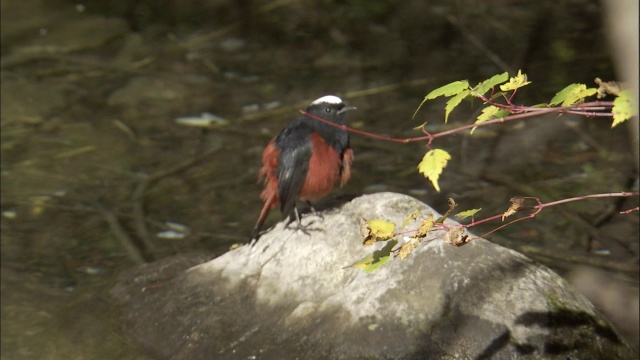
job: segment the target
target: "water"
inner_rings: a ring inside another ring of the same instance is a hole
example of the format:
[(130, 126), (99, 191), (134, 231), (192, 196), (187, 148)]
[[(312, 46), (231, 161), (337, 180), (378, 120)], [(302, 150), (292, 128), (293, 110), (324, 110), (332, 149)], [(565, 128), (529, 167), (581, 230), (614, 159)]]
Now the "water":
[[(8, 359), (145, 359), (121, 334), (116, 310), (110, 306), (107, 292), (120, 272), (142, 262), (193, 251), (221, 254), (233, 244), (246, 242), (261, 205), (256, 181), (262, 147), (311, 100), (326, 94), (338, 94), (360, 110), (349, 114), (351, 125), (379, 134), (407, 137), (420, 135), (411, 129), (427, 120), (434, 130), (442, 129), (443, 103), (426, 104), (414, 121), (410, 118), (427, 91), (454, 80), (480, 81), (499, 72), (523, 68), (534, 84), (517, 99), (530, 104), (546, 101), (567, 83), (614, 78), (596, 1), (555, 2), (553, 6), (516, 2), (477, 3), (473, 1), (366, 5), (355, 7), (327, 1), (301, 8), (287, 3), (276, 8), (257, 7), (250, 12), (233, 4), (212, 8), (174, 2), (173, 10), (138, 1), (133, 9), (107, 2), (81, 6), (59, 1), (2, 3), (2, 357)], [(527, 121), (526, 130), (537, 134), (534, 142), (519, 125), (492, 127), (474, 137), (455, 135), (434, 143), (455, 155), (441, 181), (440, 195), (415, 170), (425, 151), (424, 144), (398, 145), (354, 135), (351, 142), (356, 154), (352, 179), (341, 193), (351, 195), (386, 190), (409, 193), (443, 211), (450, 196), (466, 209), (482, 207), (486, 217), (504, 211), (506, 200), (524, 189), (512, 185), (527, 185), (546, 198), (553, 199), (623, 189), (635, 173), (624, 127), (609, 130), (608, 120), (568, 118)], [(573, 266), (547, 255), (557, 250), (583, 252), (589, 244), (589, 230), (551, 212), (504, 230), (493, 240), (516, 248), (531, 245), (549, 252), (532, 254), (560, 271)], [(594, 223), (603, 222), (616, 201), (585, 202), (571, 209)], [(217, 119), (209, 129), (176, 123), (176, 118), (198, 117), (207, 112)], [(475, 117), (471, 107), (464, 105), (452, 117), (450, 127), (467, 123)], [(637, 240), (637, 226), (627, 229), (628, 219), (609, 231)], [(616, 269), (624, 277), (638, 272)], [(637, 242), (624, 245), (637, 252)], [(280, 219), (275, 213), (268, 222)]]

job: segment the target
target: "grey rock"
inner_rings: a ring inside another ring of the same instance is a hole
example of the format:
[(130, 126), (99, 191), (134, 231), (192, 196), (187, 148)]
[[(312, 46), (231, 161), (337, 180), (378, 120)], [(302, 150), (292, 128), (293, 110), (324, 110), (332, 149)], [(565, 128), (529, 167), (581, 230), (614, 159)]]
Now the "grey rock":
[(242, 246), (208, 262), (188, 268), (198, 260), (171, 259), (149, 265), (123, 276), (111, 293), (121, 306), (126, 333), (156, 357), (178, 359), (296, 359), (537, 359), (544, 358), (579, 359), (629, 359), (635, 356), (607, 321), (598, 314), (591, 303), (577, 293), (557, 274), (517, 253), (478, 238), (460, 248), (441, 241), (442, 233), (423, 243), (405, 260), (394, 259), (376, 271), (367, 273), (350, 265), (374, 251), (374, 247), (363, 247), (359, 229), (360, 218), (381, 219), (401, 224), (405, 217), (417, 209), (426, 215), (435, 211), (412, 197), (391, 193), (378, 193), (357, 198), (338, 209), (325, 212), (323, 219), (313, 215), (304, 216), (303, 223), (314, 221), (310, 235), (286, 228), (281, 222), (262, 237), (254, 247)]

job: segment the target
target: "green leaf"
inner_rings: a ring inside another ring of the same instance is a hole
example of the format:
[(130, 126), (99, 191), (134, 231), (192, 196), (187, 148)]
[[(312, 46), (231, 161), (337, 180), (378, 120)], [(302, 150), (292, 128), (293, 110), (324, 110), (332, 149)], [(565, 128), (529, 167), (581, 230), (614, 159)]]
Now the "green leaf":
[(453, 97), (447, 101), (445, 108), (445, 123), (447, 122), (448, 118), (448, 117), (451, 112), (456, 106), (460, 104), (460, 102), (471, 94), (470, 90), (464, 90)]
[[(496, 118), (501, 118), (507, 116), (509, 113), (509, 111), (501, 109), (495, 106), (491, 105), (483, 109), (481, 114), (477, 118), (475, 122), (476, 124), (480, 123)], [(472, 127), (470, 134), (474, 134), (473, 133), (477, 127)]]
[(397, 245), (398, 241), (394, 239), (387, 242), (385, 246), (379, 250), (374, 251), (373, 254), (366, 256), (355, 263), (351, 266), (357, 267), (362, 269), (368, 273), (372, 272), (376, 270), (386, 263), (391, 259), (391, 252), (393, 248)]
[(428, 122), (425, 121), (424, 123), (420, 125), (413, 128), (413, 130), (422, 130), (424, 126), (426, 126)]
[(439, 192), (440, 190), (438, 182), (439, 177), (445, 167), (446, 167), (447, 163), (451, 158), (450, 154), (444, 150), (440, 149), (432, 149), (425, 154), (422, 160), (419, 164), (418, 167), (419, 172), (423, 174), (426, 178), (430, 180), (434, 188)]
[(488, 79), (483, 81), (473, 88), (473, 94), (483, 95), (492, 88), (497, 85), (504, 82), (509, 78), (507, 72), (503, 72), (505, 73), (495, 75)]
[(501, 85), (500, 88), (502, 91), (506, 91), (515, 90), (519, 88), (527, 85), (531, 83), (532, 82), (527, 81), (527, 75), (521, 73), (521, 70), (518, 70), (518, 72), (516, 76), (510, 78), (508, 83)]
[(480, 208), (476, 208), (478, 209), (472, 209), (464, 211), (461, 212), (455, 215), (457, 217), (460, 219), (462, 219), (473, 216), (482, 209)]
[(612, 108), (613, 117), (613, 121), (611, 127), (613, 127), (629, 119), (638, 113), (638, 109), (637, 104), (634, 103), (633, 95), (630, 90), (622, 90), (619, 95), (614, 101), (613, 110)]
[(437, 219), (436, 218), (435, 223), (444, 223), (444, 221), (448, 218), (451, 213), (457, 206), (454, 199), (452, 198), (448, 198), (449, 209), (445, 212), (445, 214), (441, 216)]
[(556, 94), (552, 99), (549, 105), (553, 106), (556, 105), (561, 104), (563, 107), (572, 105), (576, 103), (589, 96), (591, 96), (597, 93), (597, 88), (587, 88), (585, 84), (571, 84)]
[(469, 83), (465, 80), (461, 81), (456, 81), (449, 84), (443, 86), (432, 91), (426, 95), (425, 100), (430, 100), (440, 96), (447, 96), (447, 97), (455, 95), (469, 88)]
[(550, 106), (554, 106), (560, 104), (564, 102), (568, 94), (574, 91), (574, 90), (582, 85), (586, 88), (586, 85), (582, 84), (571, 84), (555, 94), (555, 95), (551, 100), (549, 104)]
[(584, 88), (582, 88), (578, 91), (570, 93), (562, 104), (562, 106), (569, 106), (577, 103), (583, 100), (584, 98), (595, 95), (597, 93), (597, 89), (595, 88), (586, 88), (586, 85), (584, 85)]
[(464, 80), (462, 81), (456, 81), (435, 89), (428, 93), (415, 111), (412, 117), (412, 121), (414, 119), (420, 109), (426, 101), (433, 99), (440, 96), (447, 96), (447, 97), (459, 94), (461, 92), (468, 89), (469, 87), (468, 81)]

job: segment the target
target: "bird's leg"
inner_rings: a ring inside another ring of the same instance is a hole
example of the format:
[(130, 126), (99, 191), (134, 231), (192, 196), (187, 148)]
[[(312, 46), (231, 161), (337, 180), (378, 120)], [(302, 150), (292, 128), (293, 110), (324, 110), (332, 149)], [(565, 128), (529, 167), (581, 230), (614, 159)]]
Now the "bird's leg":
[(310, 201), (307, 200), (306, 202), (309, 207), (312, 214), (319, 217), (324, 220), (324, 218), (323, 213), (320, 212), (316, 210), (313, 206)]
[(296, 223), (295, 227), (290, 226), (291, 222), (293, 222), (293, 218), (287, 227), (291, 228), (295, 230), (299, 230), (303, 232), (304, 234), (309, 235), (310, 235), (309, 231), (311, 230), (310, 227), (315, 221), (311, 221), (306, 225), (302, 225), (301, 221), (301, 217), (298, 209), (296, 205), (294, 208), (293, 214), (295, 218)]

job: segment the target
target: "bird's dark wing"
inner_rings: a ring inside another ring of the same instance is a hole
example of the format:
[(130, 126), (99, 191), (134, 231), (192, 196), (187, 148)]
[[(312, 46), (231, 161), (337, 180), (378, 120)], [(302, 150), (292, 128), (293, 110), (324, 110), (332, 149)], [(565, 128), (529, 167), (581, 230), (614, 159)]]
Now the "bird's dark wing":
[(284, 217), (290, 216), (295, 206), (298, 195), (304, 184), (308, 171), (309, 163), (312, 153), (312, 146), (311, 137), (312, 129), (306, 124), (302, 122), (294, 122), (280, 133), (276, 139), (276, 144), (280, 151), (279, 163), (278, 168), (279, 195), (281, 206), (281, 211)]

